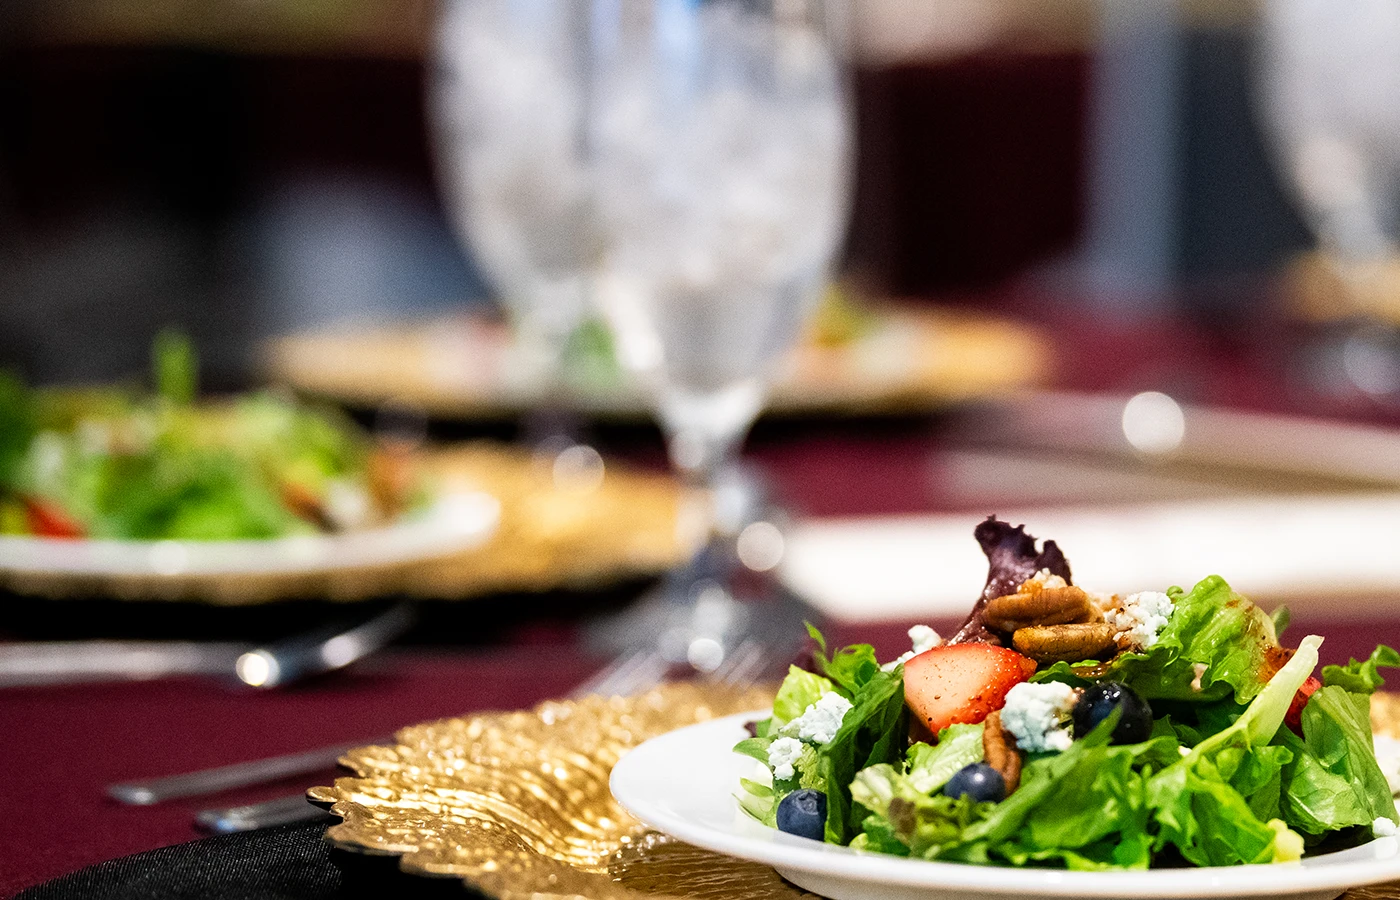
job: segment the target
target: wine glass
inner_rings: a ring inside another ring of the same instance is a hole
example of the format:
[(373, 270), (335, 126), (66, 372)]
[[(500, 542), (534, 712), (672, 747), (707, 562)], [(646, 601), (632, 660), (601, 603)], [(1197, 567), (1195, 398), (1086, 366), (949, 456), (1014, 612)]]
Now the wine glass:
[[(592, 64), (588, 137), (599, 245), (594, 300), (615, 334), (620, 362), (650, 390), (673, 465), (687, 480), (714, 495), (761, 406), (775, 365), (794, 341), (828, 278), (847, 218), (852, 134), (845, 56), (849, 10), (844, 0), (592, 0)], [(748, 611), (734, 605), (714, 579), (697, 579), (693, 570), (672, 585), (673, 616), (688, 616), (679, 633), (742, 632)], [(711, 546), (725, 541), (711, 516)], [(710, 633), (707, 654), (725, 641)]]
[(1261, 7), (1257, 84), (1262, 122), (1283, 175), (1321, 248), (1303, 271), (1312, 286), (1308, 314), (1345, 323), (1311, 341), (1312, 375), (1327, 387), (1340, 385), (1374, 398), (1394, 400), (1400, 389), (1400, 195), (1400, 5), (1390, 0), (1267, 0)]
[(584, 130), (587, 53), (587, 4), (578, 0), (448, 0), (443, 4), (434, 39), (432, 70), (428, 88), (438, 176), (452, 222), (473, 253), (511, 323), (518, 355), (509, 373), (512, 387), (528, 397), (557, 397), (564, 347), (587, 310), (588, 269), (596, 251), (591, 224)]

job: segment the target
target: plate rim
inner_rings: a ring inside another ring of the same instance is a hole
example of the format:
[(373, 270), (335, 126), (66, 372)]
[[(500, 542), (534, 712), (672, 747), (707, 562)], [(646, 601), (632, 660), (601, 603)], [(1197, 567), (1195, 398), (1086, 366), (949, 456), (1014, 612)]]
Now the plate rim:
[[(1341, 890), (1400, 878), (1400, 838), (1379, 838), (1342, 852), (1357, 852), (1371, 846), (1386, 856), (1309, 867), (1306, 863), (1094, 872), (990, 866), (903, 858), (812, 841), (776, 832), (769, 839), (759, 840), (685, 818), (650, 799), (633, 794), (625, 784), (637, 767), (649, 765), (653, 756), (675, 741), (691, 742), (741, 728), (743, 723), (768, 715), (767, 709), (727, 716), (672, 731), (638, 745), (614, 764), (609, 783), (613, 796), (624, 809), (650, 827), (707, 850), (784, 869), (830, 877), (910, 888), (967, 889), (989, 894), (1015, 894), (1033, 891), (1046, 896), (1105, 897), (1132, 895), (1146, 897), (1205, 897), (1262, 896), (1281, 891), (1289, 895), (1334, 888)], [(1258, 876), (1266, 872), (1286, 875), (1287, 884), (1272, 884)], [(693, 779), (673, 779), (678, 791), (695, 783)]]
[[(0, 575), (26, 577), (182, 579), (254, 576), (307, 576), (425, 562), (477, 547), (492, 537), (500, 523), (500, 500), (480, 490), (439, 493), (426, 507), (386, 525), (342, 533), (285, 536), (276, 538), (207, 541), (177, 540), (68, 539), (23, 535), (0, 535)], [(376, 545), (387, 536), (406, 535), (425, 530), (429, 534), (406, 547), (375, 552)], [(169, 566), (159, 567), (152, 560), (165, 547), (178, 554)], [(371, 552), (345, 556), (345, 551), (357, 547), (371, 548)], [(99, 559), (99, 565), (83, 565), (83, 557)], [(247, 565), (261, 554), (264, 565)], [(54, 566), (53, 561), (67, 556), (71, 559)]]

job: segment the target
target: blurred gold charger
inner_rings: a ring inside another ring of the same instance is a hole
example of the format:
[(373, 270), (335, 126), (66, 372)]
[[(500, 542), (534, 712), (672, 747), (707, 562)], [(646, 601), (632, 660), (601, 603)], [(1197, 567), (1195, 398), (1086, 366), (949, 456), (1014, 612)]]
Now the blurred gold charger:
[(0, 588), (23, 595), (55, 598), (192, 601), (226, 606), (259, 604), (294, 599), (356, 601), (392, 595), (455, 601), (496, 592), (595, 588), (619, 580), (658, 573), (680, 562), (688, 551), (682, 527), (684, 492), (670, 476), (641, 473), (612, 462), (569, 475), (526, 451), (487, 441), (424, 450), (420, 460), (429, 481), (445, 491), (481, 491), (500, 502), (499, 518), (493, 535), (479, 547), (422, 560), (379, 565), (350, 565), (307, 572), (240, 572), (236, 574), (79, 574), (56, 571), (11, 571), (0, 562)]
[[(720, 856), (650, 832), (613, 801), (608, 782), (612, 767), (627, 750), (652, 737), (680, 727), (772, 704), (772, 689), (738, 689), (673, 682), (637, 697), (547, 702), (530, 711), (485, 714), (418, 725), (398, 732), (395, 745), (357, 748), (340, 761), (356, 774), (310, 791), (308, 796), (344, 820), (327, 831), (327, 839), (344, 850), (397, 857), (402, 870), (415, 875), (458, 878), (485, 895), (503, 900), (690, 898), (709, 900), (795, 900), (812, 897), (760, 864)], [(1373, 699), (1373, 724), (1377, 732), (1400, 738), (1400, 694), (1376, 694)], [(1400, 883), (1350, 890), (1346, 900), (1400, 900)]]
[[(1050, 370), (1050, 349), (1038, 330), (1024, 323), (978, 314), (910, 305), (884, 304), (819, 318), (779, 373), (765, 410), (777, 413), (895, 413), (917, 411), (1004, 393), (1043, 382)], [(276, 339), (264, 349), (268, 377), (301, 393), (368, 409), (387, 403), (414, 405), (435, 417), (472, 419), (508, 416), (543, 400), (540, 387), (512, 382), (514, 353), (509, 330), (495, 320), (467, 314), (437, 320), (305, 332)], [(575, 381), (569, 402), (598, 417), (645, 417), (650, 407), (644, 395), (615, 371)]]

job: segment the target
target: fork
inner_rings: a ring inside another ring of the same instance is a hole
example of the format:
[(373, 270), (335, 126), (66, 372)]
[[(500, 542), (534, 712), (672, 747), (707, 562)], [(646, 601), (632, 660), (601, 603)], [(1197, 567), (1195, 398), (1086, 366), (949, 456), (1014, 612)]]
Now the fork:
[[(196, 814), (195, 821), (202, 828), (218, 833), (247, 831), (283, 824), (327, 818), (331, 814), (306, 800), (304, 794), (295, 794), (251, 805), (206, 809)], [(572, 691), (570, 697), (576, 699), (591, 695), (609, 696), (613, 695), (628, 696), (657, 685), (670, 670), (670, 664), (655, 648), (626, 651)], [(762, 642), (748, 637), (734, 648), (719, 667), (705, 676), (707, 680), (730, 687), (739, 687), (755, 683), (768, 664), (769, 657)]]

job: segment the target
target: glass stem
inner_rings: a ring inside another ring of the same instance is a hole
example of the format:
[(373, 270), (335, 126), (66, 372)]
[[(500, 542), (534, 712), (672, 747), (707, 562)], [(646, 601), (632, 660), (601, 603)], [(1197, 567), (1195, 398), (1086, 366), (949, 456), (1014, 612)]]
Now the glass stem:
[(736, 452), (757, 414), (762, 402), (762, 388), (758, 381), (746, 381), (718, 390), (705, 392), (667, 391), (662, 404), (662, 418), (671, 463), (689, 486), (697, 490), (706, 506), (704, 517), (705, 528), (698, 565), (702, 567), (726, 566), (733, 553), (732, 545), (743, 518), (744, 501), (737, 480), (730, 478)]

